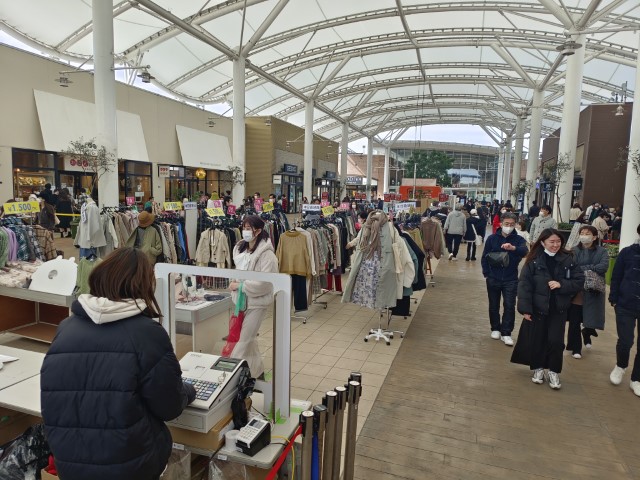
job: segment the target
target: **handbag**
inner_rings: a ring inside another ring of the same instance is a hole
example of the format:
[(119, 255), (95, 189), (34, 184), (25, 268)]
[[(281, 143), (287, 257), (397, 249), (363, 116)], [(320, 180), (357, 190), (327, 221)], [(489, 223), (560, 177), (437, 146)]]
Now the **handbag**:
[(235, 310), (229, 321), (229, 332), (226, 343), (222, 350), (222, 357), (230, 357), (236, 345), (239, 341), (246, 310), (246, 296), (243, 290), (242, 282), (238, 289), (238, 295)]
[(603, 293), (606, 291), (606, 287), (604, 279), (593, 270), (584, 270), (584, 290), (588, 292), (595, 293)]
[(482, 237), (481, 237), (478, 235), (474, 225), (472, 223), (472, 228), (474, 232), (475, 238), (474, 242), (476, 246), (478, 246), (482, 245), (483, 241)]
[(508, 267), (510, 262), (508, 252), (504, 251), (505, 252), (491, 252), (485, 255), (486, 260), (490, 266), (500, 268), (504, 268)]
[(531, 352), (532, 334), (533, 328), (532, 321), (529, 321), (523, 318), (518, 334), (515, 346), (514, 347), (510, 361), (513, 363), (529, 366), (531, 358)]

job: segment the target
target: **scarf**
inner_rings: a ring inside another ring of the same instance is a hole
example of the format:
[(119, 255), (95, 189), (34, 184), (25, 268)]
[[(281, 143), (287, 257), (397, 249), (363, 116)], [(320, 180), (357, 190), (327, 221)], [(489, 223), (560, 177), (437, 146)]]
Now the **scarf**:
[(380, 232), (382, 227), (388, 222), (387, 216), (383, 211), (375, 210), (369, 214), (367, 219), (362, 228), (360, 244), (360, 248), (363, 253), (364, 259), (371, 259), (375, 253), (381, 254)]

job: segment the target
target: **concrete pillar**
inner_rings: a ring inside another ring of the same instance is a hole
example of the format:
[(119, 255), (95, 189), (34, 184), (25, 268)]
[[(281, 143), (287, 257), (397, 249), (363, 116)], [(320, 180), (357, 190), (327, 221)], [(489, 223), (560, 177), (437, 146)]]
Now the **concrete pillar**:
[(313, 167), (313, 134), (314, 112), (314, 101), (310, 101), (306, 103), (305, 110), (305, 124), (304, 147), (304, 162), (303, 195), (307, 197), (311, 202), (313, 187), (313, 177), (312, 173)]
[(506, 138), (505, 156), (503, 177), (502, 196), (501, 200), (505, 202), (510, 198), (510, 178), (512, 159), (513, 142), (513, 138), (511, 135)]
[[(245, 59), (241, 57), (233, 62), (233, 116), (232, 125), (233, 129), (232, 136), (233, 148), (232, 152), (233, 160), (233, 166), (241, 168), (245, 179), (246, 177), (246, 138), (245, 115)], [(242, 201), (246, 196), (246, 184), (237, 184), (233, 186), (232, 195), (233, 202), (237, 205), (242, 205)]]
[(341, 150), (340, 160), (339, 165), (339, 170), (340, 180), (342, 187), (341, 196), (341, 200), (346, 196), (347, 192), (346, 184), (347, 180), (348, 172), (348, 134), (349, 132), (348, 123), (345, 122), (342, 127)]
[(373, 137), (368, 137), (367, 160), (367, 165), (366, 174), (367, 176), (366, 181), (367, 199), (370, 200), (372, 199), (371, 190), (372, 182), (373, 160)]
[(521, 173), (521, 168), (523, 153), (524, 131), (524, 122), (526, 117), (524, 115), (518, 117), (516, 121), (516, 127), (515, 150), (511, 186), (512, 184), (511, 195), (512, 203), (517, 210), (518, 196), (517, 187), (520, 181)]
[[(635, 170), (633, 163), (629, 161), (627, 168), (624, 196), (624, 205), (622, 227), (620, 245), (621, 248), (631, 245), (638, 239), (637, 228), (640, 223), (640, 177), (637, 172), (638, 164), (640, 161), (640, 55), (637, 56), (636, 75), (629, 145), (630, 158), (635, 156)], [(640, 35), (639, 37), (639, 48), (640, 46)]]
[(544, 98), (544, 90), (535, 89), (533, 95), (533, 99), (529, 143), (529, 154), (527, 164), (526, 180), (531, 183), (531, 187), (525, 200), (524, 212), (528, 212), (528, 210), (536, 196), (536, 181), (539, 171), (540, 142), (541, 142), (542, 123), (544, 110), (543, 106)]
[(555, 203), (553, 206), (554, 216), (558, 222), (568, 222), (573, 188), (573, 181), (579, 122), (581, 94), (584, 67), (585, 47), (586, 35), (579, 35), (576, 41), (583, 46), (568, 58), (566, 72), (564, 92), (564, 99), (559, 146), (559, 158), (569, 163), (569, 169), (563, 176), (558, 187), (558, 198), (554, 199)]
[(503, 141), (499, 146), (500, 148), (498, 160), (497, 173), (496, 188), (495, 199), (502, 200), (503, 183), (503, 179), (505, 160), (505, 147), (506, 145)]
[(390, 147), (386, 147), (385, 150), (384, 171), (383, 178), (383, 194), (389, 192), (390, 172)]
[(106, 151), (114, 156), (114, 163), (109, 165), (109, 172), (99, 171), (99, 205), (116, 207), (119, 203), (119, 197), (116, 107), (116, 86), (113, 56), (114, 44), (113, 21), (113, 3), (97, 0), (93, 0), (92, 5), (94, 78), (94, 94), (96, 110), (96, 122), (97, 130), (96, 145), (105, 147)]

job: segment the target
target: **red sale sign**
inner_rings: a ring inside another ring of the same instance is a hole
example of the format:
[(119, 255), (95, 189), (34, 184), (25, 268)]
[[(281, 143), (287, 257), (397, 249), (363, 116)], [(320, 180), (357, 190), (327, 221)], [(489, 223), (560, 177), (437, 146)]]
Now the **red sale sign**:
[(236, 213), (236, 206), (232, 205), (228, 205), (230, 206), (227, 206), (227, 214), (230, 215), (235, 215)]
[(129, 207), (130, 206), (135, 204), (135, 197), (126, 197), (126, 203)]
[(321, 202), (321, 207), (325, 207), (330, 205), (330, 202), (325, 200), (324, 200), (322, 201)]
[(388, 202), (391, 201), (391, 195), (389, 194), (384, 194), (384, 202)]

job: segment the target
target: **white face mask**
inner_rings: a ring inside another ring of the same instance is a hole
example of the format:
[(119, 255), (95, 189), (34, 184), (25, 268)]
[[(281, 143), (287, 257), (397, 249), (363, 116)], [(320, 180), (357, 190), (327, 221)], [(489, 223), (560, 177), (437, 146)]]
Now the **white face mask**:
[(506, 234), (509, 234), (513, 232), (514, 228), (513, 226), (503, 226), (502, 228), (502, 232)]
[(579, 236), (579, 239), (582, 244), (589, 244), (593, 242), (593, 237), (590, 235), (583, 235)]
[(245, 242), (250, 242), (253, 240), (254, 236), (253, 231), (247, 230), (243, 230), (242, 233), (243, 240), (247, 241)]
[(545, 248), (544, 247), (544, 251), (547, 255), (552, 257), (556, 255), (557, 252), (551, 252)]

